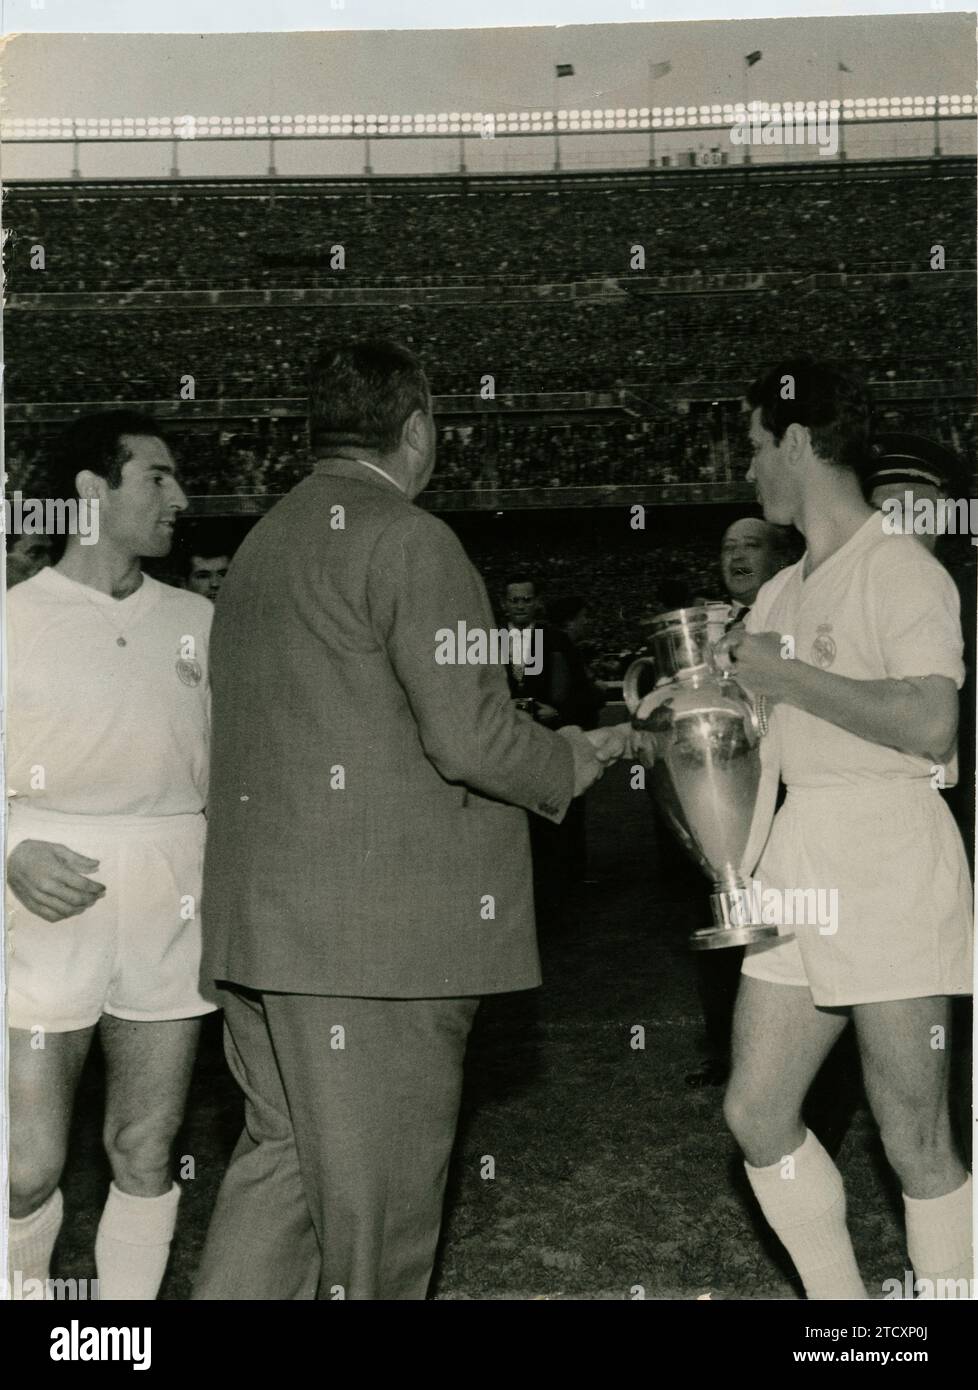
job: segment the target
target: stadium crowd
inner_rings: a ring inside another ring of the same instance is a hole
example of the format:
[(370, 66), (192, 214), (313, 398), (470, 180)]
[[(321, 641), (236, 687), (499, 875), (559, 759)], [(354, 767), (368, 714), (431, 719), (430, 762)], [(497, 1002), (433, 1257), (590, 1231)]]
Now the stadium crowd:
[[(174, 184), (164, 192), (132, 187), (86, 194), (85, 187), (41, 195), (33, 186), (7, 186), (5, 215), (13, 236), (8, 258), (8, 292), (231, 283), (238, 285), (395, 282), (437, 284), (466, 276), (563, 280), (598, 274), (631, 274), (632, 246), (645, 247), (647, 274), (706, 273), (716, 269), (830, 271), (887, 266), (928, 269), (933, 244), (945, 246), (948, 267), (974, 267), (974, 179), (947, 166), (926, 177), (868, 177), (834, 166), (803, 180), (744, 179), (737, 170), (691, 178), (687, 172), (651, 183), (645, 175), (520, 182), (464, 180), (324, 182), (304, 189), (246, 182), (231, 190)], [(47, 250), (44, 274), (30, 271), (32, 245)], [(330, 271), (331, 247), (344, 247), (345, 270)]]
[[(930, 433), (970, 460), (975, 447), (973, 277), (932, 269), (933, 247), (942, 246), (945, 270), (973, 272), (974, 182), (950, 163), (919, 172), (818, 168), (796, 179), (723, 175), (500, 180), (324, 181), (304, 186), (252, 180), (229, 186), (6, 188), (7, 400), (36, 408), (34, 421), (8, 417), (6, 451), (7, 489), (43, 496), (49, 404), (212, 402), (203, 415), (180, 411), (171, 424), (182, 474), (191, 495), (276, 495), (288, 490), (309, 468), (302, 412), (307, 364), (324, 337), (382, 333), (404, 341), (422, 356), (435, 394), (471, 396), (472, 410), (441, 413), (434, 492), (549, 489), (557, 506), (561, 489), (739, 481), (748, 463), (740, 391), (776, 342), (850, 361), (878, 385), (878, 427)], [(638, 561), (619, 547), (598, 557), (581, 540), (533, 549), (556, 594), (587, 587), (605, 649), (633, 648), (640, 615), (699, 574), (708, 592), (719, 591), (712, 547), (680, 540), (650, 547)], [(230, 306), (212, 290), (277, 288), (274, 302)], [(316, 306), (302, 301), (303, 286), (349, 287), (353, 299)], [(497, 582), (511, 559), (481, 556), (490, 583)], [(38, 306), (21, 298), (34, 290), (72, 296)], [(606, 393), (579, 409), (566, 392)], [(395, 289), (394, 302), (373, 303), (368, 289)], [(343, 246), (345, 269), (330, 269), (331, 247)], [(225, 410), (228, 401), (254, 403), (254, 415)], [(930, 383), (962, 384), (956, 395), (941, 395)], [(164, 303), (139, 298), (143, 290), (159, 290)], [(561, 282), (590, 278), (586, 293)]]
[(189, 380), (195, 399), (300, 398), (304, 392), (306, 365), (325, 336), (392, 334), (418, 352), (428, 364), (434, 392), (464, 394), (615, 389), (630, 386), (682, 395), (682, 388), (743, 376), (746, 363), (764, 360), (775, 327), (779, 341), (802, 343), (811, 350), (865, 364), (874, 380), (970, 380), (974, 377), (973, 287), (935, 277), (857, 294), (843, 289), (806, 294), (795, 287), (713, 295), (618, 296), (598, 303), (539, 304), (530, 312), (505, 305), (371, 306), (129, 309), (33, 312), (11, 303), (6, 312), (9, 401), (156, 400), (186, 398)]
[[(511, 418), (502, 410), (472, 417), (440, 417), (439, 444), (432, 491), (484, 491), (535, 488), (553, 489), (742, 481), (749, 461), (741, 400), (676, 399), (641, 402), (642, 415), (608, 410), (557, 414), (540, 411), (537, 417)], [(194, 496), (275, 495), (288, 491), (309, 469), (305, 428), (297, 419), (253, 419), (177, 423), (173, 434), (182, 474)], [(879, 400), (876, 411), (879, 430), (920, 432), (943, 442), (965, 460), (975, 457), (975, 403), (962, 398)], [(6, 430), (7, 490), (19, 489), (24, 496), (44, 496), (47, 441), (54, 426), (12, 423)]]

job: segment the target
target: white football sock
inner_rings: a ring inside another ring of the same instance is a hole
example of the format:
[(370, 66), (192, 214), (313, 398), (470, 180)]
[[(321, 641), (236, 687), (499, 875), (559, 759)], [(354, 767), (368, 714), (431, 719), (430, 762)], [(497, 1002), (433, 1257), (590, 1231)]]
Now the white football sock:
[(864, 1300), (868, 1297), (859, 1273), (846, 1224), (846, 1198), (841, 1176), (831, 1158), (809, 1129), (803, 1143), (791, 1157), (793, 1164), (782, 1161), (759, 1169), (745, 1162), (746, 1173), (765, 1217), (791, 1257), (802, 1280), (809, 1300)]
[[(970, 1297), (971, 1282), (974, 1278), (972, 1235), (972, 1179), (970, 1174), (964, 1184), (950, 1193), (931, 1199), (914, 1199), (904, 1195), (908, 1255), (917, 1280), (926, 1280), (930, 1283), (917, 1296), (923, 1299)], [(949, 1287), (938, 1285), (938, 1281), (967, 1281), (962, 1290), (954, 1284)]]
[[(39, 1209), (24, 1218), (10, 1218), (8, 1238), (8, 1274), (11, 1299), (32, 1299), (46, 1297), (46, 1281), (49, 1277), (51, 1256), (61, 1227), (63, 1215), (63, 1200), (61, 1190), (57, 1188)], [(39, 1285), (27, 1285), (28, 1280), (41, 1281)]]
[(123, 1192), (112, 1182), (96, 1236), (95, 1252), (100, 1300), (155, 1300), (167, 1265), (181, 1190), (175, 1182), (168, 1193), (152, 1198), (144, 1198)]

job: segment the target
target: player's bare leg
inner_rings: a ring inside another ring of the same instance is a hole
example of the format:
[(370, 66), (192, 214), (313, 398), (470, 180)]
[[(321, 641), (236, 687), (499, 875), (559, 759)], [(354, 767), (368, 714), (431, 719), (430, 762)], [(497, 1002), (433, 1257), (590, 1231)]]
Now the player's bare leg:
[[(931, 1281), (926, 1296), (967, 1296), (973, 1272), (972, 1241), (972, 1186), (969, 1174), (955, 1150), (950, 1121), (948, 1093), (950, 1069), (950, 1000), (944, 996), (855, 1005), (853, 1011), (867, 1094), (888, 1160), (902, 1183), (906, 1216), (908, 1252), (917, 1279)], [(962, 1288), (939, 1287), (938, 1281), (970, 1281)]]
[(98, 1027), (106, 1061), (106, 1107), (104, 1142), (114, 1177), (95, 1241), (100, 1299), (155, 1299), (164, 1274), (181, 1190), (172, 1178), (172, 1145), (183, 1116), (200, 1030), (200, 1018), (153, 1022), (135, 1022), (104, 1015)]
[(795, 1263), (809, 1299), (862, 1299), (866, 1297), (845, 1223), (845, 1194), (840, 1176), (832, 1160), (802, 1119), (802, 1105), (814, 1078), (848, 1021), (847, 1013), (816, 1008), (807, 987), (775, 984), (746, 976), (741, 981), (734, 1018), (732, 1069), (724, 1107), (725, 1118), (746, 1157), (745, 1169), (763, 1213)]
[(62, 1033), (11, 1029), (8, 1036), (10, 1131), (9, 1205), (10, 1209), (9, 1272), (12, 1293), (16, 1293), (18, 1269), (21, 1281), (48, 1279), (50, 1260), (62, 1221), (62, 1202), (59, 1184), (65, 1163), (74, 1097), (94, 1031), (91, 1027)]
[(765, 1168), (795, 1151), (805, 1139), (806, 1129), (802, 1117), (802, 1106), (815, 1076), (848, 1021), (847, 1013), (815, 1008), (808, 987), (776, 984), (742, 975), (734, 1015), (731, 1076), (724, 1103), (725, 1117), (749, 1164)]

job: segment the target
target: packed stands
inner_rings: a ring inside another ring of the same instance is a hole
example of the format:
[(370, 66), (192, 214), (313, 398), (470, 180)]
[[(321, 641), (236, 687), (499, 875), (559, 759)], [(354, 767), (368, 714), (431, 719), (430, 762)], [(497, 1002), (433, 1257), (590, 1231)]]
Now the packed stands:
[[(494, 587), (526, 550), (555, 592), (588, 591), (605, 651), (634, 648), (642, 612), (655, 609), (678, 580), (717, 594), (716, 536), (701, 529), (675, 535), (680, 506), (636, 548), (635, 537), (603, 530), (609, 510), (621, 518), (634, 491), (650, 483), (673, 486), (672, 502), (724, 500), (747, 469), (742, 389), (776, 355), (799, 348), (849, 362), (873, 384), (880, 427), (931, 433), (971, 461), (975, 446), (975, 186), (968, 160), (944, 159), (778, 169), (458, 178), (13, 184), (5, 188), (7, 487), (43, 494), (46, 444), (59, 423), (78, 409), (127, 402), (158, 411), (171, 431), (187, 490), (213, 513), (250, 496), (256, 512), (305, 474), (304, 380), (310, 357), (329, 338), (382, 332), (412, 345), (426, 363), (439, 415), (439, 454), (432, 486), (455, 525), (481, 508), (479, 526), (465, 539)], [(502, 547), (493, 543), (491, 518), (502, 490), (517, 510), (521, 494), (538, 507), (588, 506), (590, 491), (602, 493), (602, 525), (590, 513), (550, 512), (560, 527)]]
[[(825, 165), (793, 178), (744, 177), (738, 170), (649, 178), (644, 173), (554, 178), (291, 181), (284, 187), (258, 180), (218, 187), (114, 185), (65, 187), (7, 186), (7, 218), (14, 235), (8, 264), (9, 292), (235, 285), (376, 284), (386, 281), (436, 286), (461, 277), (497, 277), (502, 284), (521, 276), (542, 282), (631, 273), (632, 246), (645, 246), (647, 274), (705, 275), (717, 271), (928, 269), (933, 244), (945, 246), (948, 270), (974, 268), (974, 179), (960, 167), (963, 162), (930, 163), (926, 177), (911, 177), (896, 163), (871, 177)], [(31, 272), (29, 247), (40, 243), (47, 250), (45, 273)], [(345, 269), (331, 270), (335, 246), (344, 247)]]
[(796, 285), (741, 292), (642, 295), (620, 291), (594, 302), (376, 306), (152, 307), (21, 309), (13, 297), (7, 322), (8, 394), (11, 400), (175, 399), (189, 374), (197, 399), (303, 397), (306, 368), (318, 345), (331, 336), (376, 333), (392, 335), (414, 347), (428, 364), (435, 393), (478, 393), (487, 374), (496, 393), (612, 389), (628, 384), (647, 388), (700, 386), (724, 377), (747, 375), (770, 355), (772, 342), (806, 345), (812, 351), (865, 364), (875, 378), (909, 380), (972, 378), (975, 366), (973, 279), (924, 272), (914, 277), (884, 277), (879, 285), (812, 290)]

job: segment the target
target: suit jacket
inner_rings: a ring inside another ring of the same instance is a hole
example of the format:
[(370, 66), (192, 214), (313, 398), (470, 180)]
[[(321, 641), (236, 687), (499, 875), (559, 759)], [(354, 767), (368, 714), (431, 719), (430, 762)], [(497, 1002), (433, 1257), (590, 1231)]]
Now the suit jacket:
[(569, 744), (512, 707), (502, 666), (436, 663), (439, 630), (493, 626), (486, 589), (451, 529), (407, 500), (397, 487), (352, 460), (320, 465), (257, 524), (238, 551), (220, 595), (212, 633), (213, 745), (202, 910), (205, 976), (264, 990), (399, 998), (473, 995), (539, 984), (527, 819), (522, 807), (559, 821), (573, 796), (573, 759)]
[(542, 670), (535, 674), (523, 673), (519, 680), (511, 664), (506, 669), (511, 696), (533, 699), (541, 703), (550, 705), (558, 711), (559, 717), (550, 727), (574, 723), (584, 728), (595, 728), (598, 723), (598, 715), (605, 698), (591, 680), (579, 651), (568, 635), (559, 628), (546, 624), (535, 624), (536, 636), (542, 655)]

